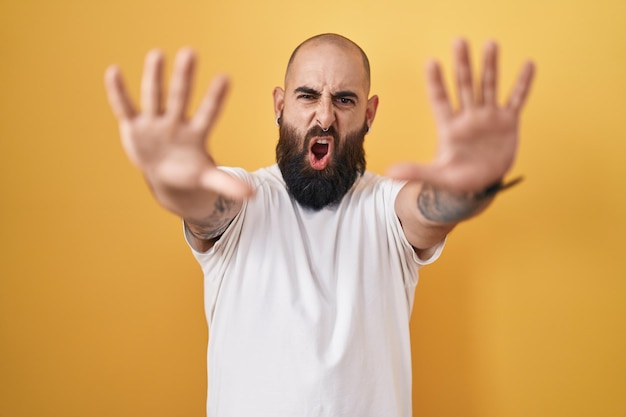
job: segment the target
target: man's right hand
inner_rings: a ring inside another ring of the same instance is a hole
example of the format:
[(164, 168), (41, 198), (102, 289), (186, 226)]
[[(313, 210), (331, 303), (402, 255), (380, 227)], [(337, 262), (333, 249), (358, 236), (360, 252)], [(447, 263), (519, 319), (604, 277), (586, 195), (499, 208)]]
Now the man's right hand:
[[(182, 49), (176, 56), (169, 90), (164, 100), (163, 77), (164, 58), (162, 52), (154, 50), (147, 54), (141, 83), (141, 111), (137, 110), (129, 96), (118, 67), (110, 66), (105, 73), (105, 84), (109, 102), (119, 123), (123, 146), (129, 158), (144, 174), (158, 201), (167, 208), (185, 216), (186, 209), (177, 202), (168, 200), (180, 198), (183, 206), (190, 201), (189, 194), (213, 194), (236, 200), (242, 200), (252, 195), (253, 191), (247, 184), (216, 168), (216, 164), (207, 150), (207, 138), (222, 108), (228, 87), (228, 79), (224, 76), (219, 76), (214, 79), (195, 114), (191, 118), (186, 117), (196, 63), (196, 54), (190, 49)], [(192, 211), (197, 216), (197, 209)]]

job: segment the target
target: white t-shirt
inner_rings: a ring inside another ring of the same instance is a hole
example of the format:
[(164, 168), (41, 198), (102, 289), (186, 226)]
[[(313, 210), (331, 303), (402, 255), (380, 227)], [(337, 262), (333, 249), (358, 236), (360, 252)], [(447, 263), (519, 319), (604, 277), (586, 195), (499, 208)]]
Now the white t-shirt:
[(211, 417), (411, 417), (411, 360), (409, 322), (419, 267), (434, 261), (440, 255), (443, 241), (429, 260), (419, 260), (405, 237), (394, 209), (394, 201), (403, 184), (367, 172), (360, 178), (337, 206), (316, 211), (301, 208), (288, 194), (279, 168), (275, 165), (250, 174), (240, 169), (227, 169), (255, 186), (257, 195), (246, 203), (219, 241), (206, 253), (193, 252), (205, 275), (205, 306), (209, 329), (207, 414)]

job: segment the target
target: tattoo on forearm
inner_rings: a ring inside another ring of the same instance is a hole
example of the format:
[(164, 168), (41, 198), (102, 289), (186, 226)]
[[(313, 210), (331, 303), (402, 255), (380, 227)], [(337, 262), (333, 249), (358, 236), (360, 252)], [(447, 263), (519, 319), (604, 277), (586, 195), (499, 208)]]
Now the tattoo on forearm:
[(236, 214), (237, 206), (232, 200), (219, 196), (215, 203), (213, 211), (208, 217), (206, 221), (202, 224), (195, 224), (185, 221), (190, 232), (197, 238), (203, 240), (209, 240), (218, 238), (224, 233), (232, 221)]
[(429, 185), (425, 184), (422, 189), (418, 197), (417, 204), (422, 215), (428, 220), (441, 223), (455, 223), (467, 219), (481, 209), (489, 198), (476, 198), (475, 194), (461, 193), (454, 193), (438, 190)]
[(428, 220), (443, 223), (455, 223), (466, 219), (474, 215), (486, 206), (494, 197), (499, 192), (519, 184), (523, 179), (522, 175), (507, 182), (497, 181), (482, 191), (477, 193), (455, 193), (439, 190), (425, 183), (419, 194), (417, 204), (422, 215)]

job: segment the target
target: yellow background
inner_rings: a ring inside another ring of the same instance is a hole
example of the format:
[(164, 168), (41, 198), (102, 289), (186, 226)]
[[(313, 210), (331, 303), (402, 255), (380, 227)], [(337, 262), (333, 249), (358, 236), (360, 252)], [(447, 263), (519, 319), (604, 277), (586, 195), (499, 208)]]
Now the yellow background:
[(276, 135), (270, 91), (281, 83), (286, 60), (297, 43), (311, 35), (330, 31), (345, 34), (366, 49), (372, 62), (372, 91), (382, 99), (376, 121), (366, 142), (370, 169), (379, 172), (396, 160), (429, 161), (435, 147), (435, 132), (424, 90), (423, 65), (429, 57), (439, 57), (450, 72), (450, 46), (455, 36), (466, 35), (472, 43), (475, 58), (484, 40), (495, 37), (502, 46), (502, 98), (508, 90), (523, 60), (532, 57), (538, 63), (538, 77), (523, 116), (522, 141), (513, 174), (524, 174), (526, 182), (500, 196), (488, 212), (455, 230), (439, 263), (422, 270), (411, 326), (414, 358), (414, 416), (497, 417), (626, 416), (626, 267), (624, 263), (626, 151), (626, 0), (569, 1), (558, 0), (390, 0), (255, 1), (7, 0), (0, 1), (0, 417), (44, 416), (203, 416), (206, 386), (205, 349), (208, 336), (203, 314), (201, 272), (182, 239), (180, 220), (155, 205), (139, 173), (128, 163), (119, 143), (116, 124), (106, 102), (102, 78), (107, 64), (120, 63), (136, 98), (144, 52), (158, 45), (171, 56), (180, 46), (192, 45), (201, 56), (195, 103), (213, 75), (225, 71), (234, 79), (228, 105), (213, 136), (211, 148), (220, 163), (255, 169), (273, 162)]

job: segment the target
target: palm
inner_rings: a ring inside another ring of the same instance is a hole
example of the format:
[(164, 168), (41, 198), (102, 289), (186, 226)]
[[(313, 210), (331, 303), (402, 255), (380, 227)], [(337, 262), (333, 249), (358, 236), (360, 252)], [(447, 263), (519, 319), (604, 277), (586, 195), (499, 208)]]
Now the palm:
[(455, 191), (478, 191), (502, 179), (514, 162), (518, 140), (518, 125), (519, 113), (531, 84), (533, 72), (533, 64), (526, 64), (506, 105), (500, 107), (497, 103), (497, 52), (495, 44), (488, 44), (485, 51), (482, 79), (479, 91), (476, 98), (466, 43), (462, 41), (457, 43), (455, 51), (456, 77), (458, 87), (459, 109), (455, 111), (452, 106), (443, 82), (439, 65), (435, 63), (430, 64), (427, 71), (427, 82), (429, 97), (436, 121), (439, 138), (437, 153), (430, 165), (410, 164), (397, 164), (390, 168), (389, 173), (392, 177), (424, 182), (440, 188)]
[(501, 179), (510, 168), (514, 160), (517, 146), (517, 122), (514, 116), (505, 110), (501, 111), (493, 109), (482, 109), (466, 112), (459, 115), (439, 129), (439, 147), (435, 160), (432, 165), (441, 181), (448, 184), (448, 188), (457, 188), (461, 190), (467, 190), (480, 189)]
[(184, 125), (174, 125), (170, 119), (164, 118), (155, 118), (145, 115), (141, 115), (131, 122), (123, 121), (120, 126), (122, 144), (130, 160), (144, 171), (150, 177), (159, 178), (163, 184), (183, 188), (193, 188), (199, 185), (201, 176), (205, 169), (213, 169), (214, 165), (205, 149), (202, 134)]
[(248, 186), (228, 175), (218, 170), (212, 158), (206, 149), (208, 135), (223, 105), (228, 83), (225, 77), (215, 78), (196, 112), (191, 118), (187, 119), (185, 115), (191, 91), (191, 84), (195, 67), (195, 54), (189, 50), (183, 50), (177, 55), (168, 96), (163, 100), (162, 84), (163, 60), (161, 52), (153, 51), (147, 55), (142, 80), (141, 96), (142, 112), (136, 110), (127, 93), (119, 71), (115, 66), (108, 69), (106, 77), (107, 92), (111, 106), (119, 121), (122, 144), (130, 160), (139, 167), (150, 182), (181, 190), (204, 188), (233, 198), (243, 198), (250, 193)]

